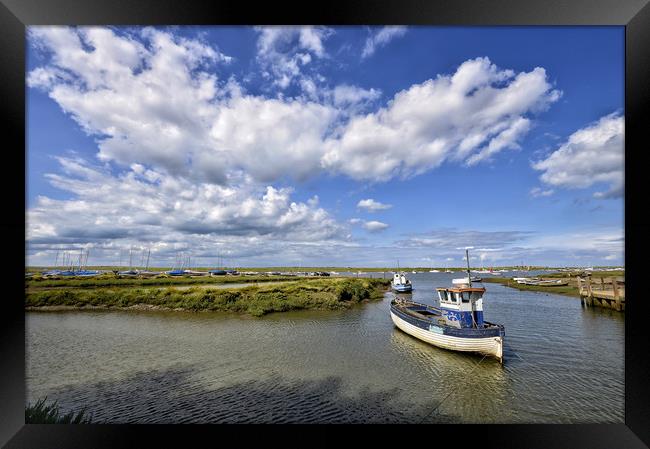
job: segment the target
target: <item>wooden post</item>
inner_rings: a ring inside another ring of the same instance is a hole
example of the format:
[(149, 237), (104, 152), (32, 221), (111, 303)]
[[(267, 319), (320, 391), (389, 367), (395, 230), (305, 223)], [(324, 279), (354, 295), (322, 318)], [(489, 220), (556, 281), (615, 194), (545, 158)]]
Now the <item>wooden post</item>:
[(587, 304), (588, 306), (592, 306), (593, 304), (593, 293), (591, 285), (591, 278), (589, 277), (587, 277), (587, 289), (588, 297)]
[(612, 282), (614, 294), (615, 304), (614, 308), (616, 309), (614, 310), (620, 311), (621, 309), (621, 302), (619, 294), (619, 292), (617, 284), (618, 282), (616, 278), (613, 278)]
[(579, 289), (579, 294), (581, 302), (581, 306), (584, 307), (585, 303), (584, 297), (582, 292), (582, 288), (581, 279), (579, 276), (576, 276), (578, 291)]

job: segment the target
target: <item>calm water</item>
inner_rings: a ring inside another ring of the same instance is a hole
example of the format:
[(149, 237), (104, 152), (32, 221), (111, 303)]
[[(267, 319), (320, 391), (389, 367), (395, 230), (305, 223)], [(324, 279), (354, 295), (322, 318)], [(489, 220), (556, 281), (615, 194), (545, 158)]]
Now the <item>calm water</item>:
[[(577, 298), (526, 292), (486, 283), (485, 314), (487, 321), (506, 324), (505, 365), (487, 358), (442, 350), (419, 341), (395, 328), (389, 315), (390, 292), (383, 301), (336, 312), (290, 312), (257, 318), (216, 313), (140, 312), (28, 312), (26, 321), (27, 357), (27, 401), (47, 396), (67, 411), (85, 408), (95, 421), (119, 423), (289, 422), (572, 423), (624, 423), (624, 314), (597, 308), (582, 309)], [(413, 300), (433, 304), (433, 288), (448, 285), (458, 274), (420, 273), (407, 275), (414, 284)]]

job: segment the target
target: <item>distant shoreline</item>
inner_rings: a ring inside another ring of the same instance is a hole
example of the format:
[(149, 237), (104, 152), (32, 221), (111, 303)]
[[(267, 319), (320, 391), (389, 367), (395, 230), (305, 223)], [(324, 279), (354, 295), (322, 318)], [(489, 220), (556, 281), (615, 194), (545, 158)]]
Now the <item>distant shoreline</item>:
[[(284, 266), (282, 267), (237, 267), (238, 272), (255, 272), (259, 273), (278, 272), (315, 272), (319, 271), (334, 272), (382, 272), (409, 271), (428, 272), (431, 270), (437, 270), (441, 272), (448, 270), (455, 272), (466, 272), (467, 267), (399, 267), (364, 267), (320, 266), (309, 267)], [(496, 266), (490, 267), (495, 270), (520, 271), (528, 271), (549, 270), (556, 271), (568, 269), (573, 270), (582, 270), (585, 268), (579, 267), (562, 267), (534, 266), (504, 266), (498, 267)], [(93, 270), (100, 270), (119, 271), (129, 269), (129, 267), (119, 266), (87, 266), (86, 269)], [(63, 269), (62, 267), (46, 266), (29, 266), (25, 268), (25, 272), (37, 272), (55, 269)], [(162, 273), (171, 270), (171, 267), (149, 267), (148, 270)], [(622, 268), (619, 266), (595, 266), (594, 270), (616, 270)], [(214, 270), (214, 267), (192, 267), (191, 270), (204, 271)], [(474, 267), (470, 271), (475, 271), (480, 268)]]

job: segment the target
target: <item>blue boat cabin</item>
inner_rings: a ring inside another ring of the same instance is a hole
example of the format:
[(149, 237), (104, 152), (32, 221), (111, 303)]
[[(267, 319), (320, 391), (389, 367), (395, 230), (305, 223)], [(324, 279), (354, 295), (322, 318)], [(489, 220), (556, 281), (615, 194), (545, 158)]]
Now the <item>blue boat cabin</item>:
[(458, 287), (456, 288), (437, 288), (440, 304), (440, 309), (442, 314), (446, 320), (448, 325), (461, 328), (484, 328), (482, 298), (486, 288)]

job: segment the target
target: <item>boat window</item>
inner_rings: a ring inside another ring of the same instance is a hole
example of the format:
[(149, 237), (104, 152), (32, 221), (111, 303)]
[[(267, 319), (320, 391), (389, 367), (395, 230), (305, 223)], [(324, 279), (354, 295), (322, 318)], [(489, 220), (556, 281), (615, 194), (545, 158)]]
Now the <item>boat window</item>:
[(464, 303), (468, 303), (470, 299), (470, 292), (461, 292), (461, 296), (463, 304)]

